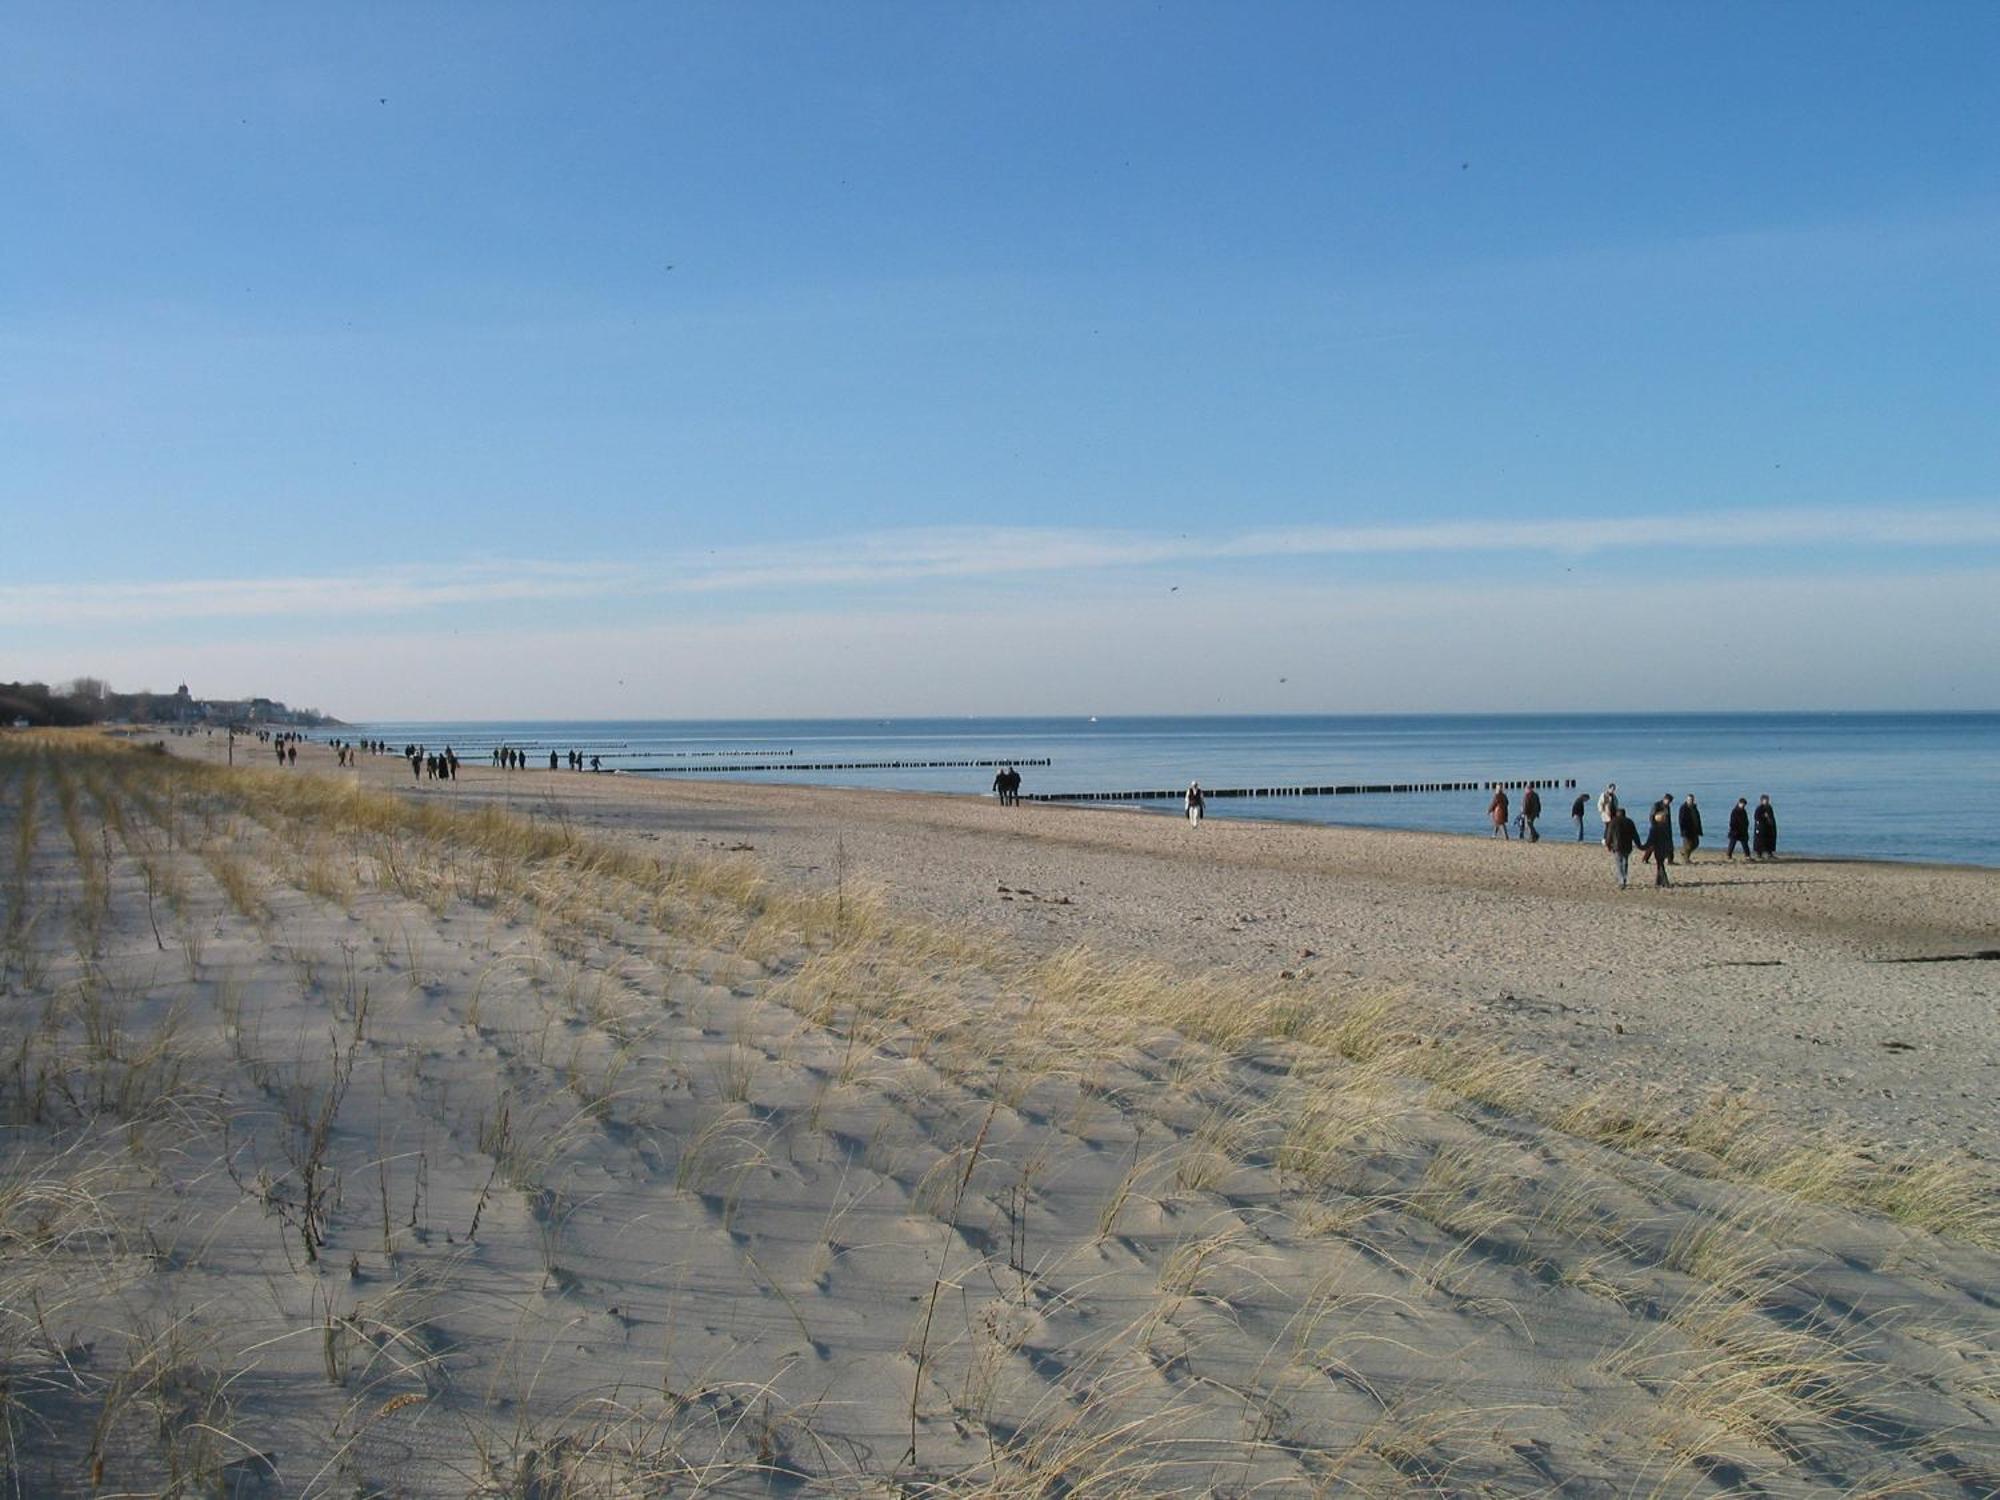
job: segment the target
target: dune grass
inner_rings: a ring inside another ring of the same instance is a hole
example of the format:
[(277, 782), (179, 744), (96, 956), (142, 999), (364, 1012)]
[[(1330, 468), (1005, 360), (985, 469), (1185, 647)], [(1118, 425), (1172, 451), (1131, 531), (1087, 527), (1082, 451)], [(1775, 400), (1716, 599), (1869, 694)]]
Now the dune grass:
[[(1799, 1300), (1818, 1215), (1857, 1212), (1974, 1252), (2000, 1247), (1991, 1180), (1977, 1163), (1924, 1161), (1790, 1133), (1742, 1105), (1565, 1096), (1532, 1059), (1414, 1029), (1396, 994), (1188, 973), (1076, 950), (1035, 958), (909, 920), (871, 891), (790, 889), (741, 861), (658, 860), (553, 816), (523, 817), (371, 792), (332, 778), (215, 769), (77, 742), (0, 754), (8, 800), (7, 981), (12, 989), (0, 1085), (10, 1137), (0, 1171), (0, 1435), (66, 1469), (7, 1463), (12, 1486), (207, 1493), (257, 1477), (261, 1391), (280, 1367), (316, 1383), (326, 1422), (309, 1465), (280, 1455), (309, 1493), (388, 1493), (377, 1466), (405, 1427), (451, 1431), (460, 1493), (587, 1495), (785, 1490), (981, 1497), (1187, 1493), (1541, 1493), (1523, 1460), (1550, 1413), (1408, 1373), (1470, 1341), (1530, 1350), (1538, 1298), (1607, 1333), (1593, 1378), (1629, 1386), (1656, 1420), (1617, 1460), (1626, 1494), (1722, 1494), (1729, 1474), (1859, 1494), (1983, 1482), (1979, 1448), (1915, 1413), (1932, 1396), (1884, 1363), (1892, 1339)], [(902, 1421), (865, 1452), (799, 1369), (677, 1372), (670, 1346), (593, 1387), (550, 1387), (593, 1328), (632, 1329), (631, 1309), (593, 1301), (589, 1222), (612, 1145), (653, 1163), (679, 1235), (710, 1226), (798, 1348), (816, 1349), (835, 1298), (882, 1251), (923, 1267), (897, 1333)], [(153, 1297), (241, 1233), (280, 1254), (263, 1296), (287, 1330), (250, 1355), (219, 1337), (216, 1312)], [(139, 1205), (222, 1181), (242, 1196), (241, 1220), (182, 1237), (155, 1229)], [(770, 1214), (824, 1173), (833, 1179), (787, 1270)], [(129, 1309), (88, 1359), (65, 1322), (86, 1305)], [(1975, 1399), (1991, 1399), (1990, 1329), (1955, 1337)], [(466, 1376), (496, 1335), (451, 1330), (483, 1298), (502, 1311), (505, 1353)], [(500, 1081), (497, 1105), (472, 1119), (452, 1090), (483, 1070)], [(506, 1288), (490, 1264), (525, 1237), (535, 1275)], [(284, 1033), (243, 1012), (269, 1002), (309, 1020)], [(1899, 1448), (1878, 1439), (1897, 1405), (1917, 1436)], [(37, 923), (30, 892), (73, 918)]]

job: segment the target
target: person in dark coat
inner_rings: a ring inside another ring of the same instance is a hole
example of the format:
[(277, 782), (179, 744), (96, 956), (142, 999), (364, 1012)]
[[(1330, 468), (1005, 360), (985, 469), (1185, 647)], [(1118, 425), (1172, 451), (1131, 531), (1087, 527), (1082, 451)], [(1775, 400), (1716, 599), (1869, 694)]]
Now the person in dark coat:
[(1489, 805), (1489, 816), (1493, 826), (1494, 836), (1506, 839), (1508, 835), (1506, 826), (1509, 814), (1510, 800), (1504, 788), (1497, 788)]
[(1685, 796), (1681, 804), (1678, 815), (1682, 857), (1685, 862), (1691, 863), (1693, 854), (1699, 845), (1703, 830), (1701, 816), (1694, 795), (1690, 793)]
[(1769, 796), (1765, 794), (1761, 796), (1753, 817), (1753, 846), (1754, 856), (1761, 859), (1774, 859), (1778, 838), (1777, 820)]
[(1573, 801), (1571, 815), (1577, 830), (1577, 841), (1582, 842), (1585, 836), (1585, 815), (1589, 802), (1588, 793), (1580, 793)]
[(1750, 836), (1750, 816), (1747, 799), (1740, 797), (1730, 812), (1728, 822), (1728, 842), (1726, 857), (1732, 861), (1739, 843), (1748, 859), (1752, 855)]
[(1618, 886), (1622, 890), (1628, 886), (1630, 857), (1639, 840), (1638, 831), (1629, 814), (1623, 808), (1614, 808), (1606, 826), (1604, 840), (1606, 848), (1612, 853)]
[(1526, 839), (1531, 842), (1539, 841), (1539, 834), (1535, 825), (1542, 812), (1542, 803), (1537, 789), (1531, 785), (1526, 791), (1523, 799), (1521, 813)]
[(1652, 811), (1646, 838), (1646, 846), (1655, 869), (1655, 886), (1659, 887), (1671, 885), (1666, 869), (1673, 856), (1673, 823), (1671, 805), (1663, 802)]

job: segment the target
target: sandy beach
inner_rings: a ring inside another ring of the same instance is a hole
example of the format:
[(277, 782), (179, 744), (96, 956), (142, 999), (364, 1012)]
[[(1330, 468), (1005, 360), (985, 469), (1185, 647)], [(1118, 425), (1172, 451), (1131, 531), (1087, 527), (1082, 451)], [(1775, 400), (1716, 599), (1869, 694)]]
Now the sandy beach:
[(18, 737), (0, 752), (6, 1155), (0, 1193), (7, 1475), (17, 1493), (282, 1495), (1062, 1494), (1985, 1495), (2000, 1492), (2000, 1213), (1993, 1178), (2000, 873), (1949, 868), (1700, 856), (1667, 890), (1616, 890), (1602, 849), (1025, 806), (941, 797), (463, 767), (457, 783), (413, 782), (406, 762), (303, 747), (295, 770), (223, 770), (219, 740), (175, 740), (166, 758), (77, 739)]
[(1710, 848), (1671, 868), (1672, 888), (1653, 890), (1651, 868), (1633, 859), (1631, 888), (1618, 891), (1593, 810), (1581, 846), (1565, 818), (1540, 843), (1216, 819), (1196, 828), (1162, 814), (808, 787), (464, 768), (457, 783), (415, 785), (404, 761), (376, 756), (358, 768), (368, 784), (575, 820), (662, 853), (738, 853), (776, 878), (825, 885), (844, 850), (848, 877), (880, 887), (894, 904), (929, 922), (988, 933), (1030, 951), (1053, 952), (1071, 944), (1245, 976), (1394, 985), (1422, 1025), (1497, 1038), (1551, 1062), (1584, 1085), (1748, 1094), (1801, 1125), (1852, 1124), (1872, 1138), (1999, 1156), (2000, 871), (1791, 857), (1760, 864)]

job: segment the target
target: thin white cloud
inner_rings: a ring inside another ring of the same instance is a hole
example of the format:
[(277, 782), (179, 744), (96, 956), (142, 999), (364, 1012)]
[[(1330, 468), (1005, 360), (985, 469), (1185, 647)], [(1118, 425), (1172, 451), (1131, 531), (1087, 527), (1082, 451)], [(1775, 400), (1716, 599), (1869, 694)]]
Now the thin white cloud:
[(907, 530), (766, 547), (718, 549), (699, 561), (607, 561), (575, 564), (499, 561), (433, 567), (410, 565), (333, 575), (124, 583), (0, 585), (0, 624), (41, 628), (209, 619), (387, 616), (441, 608), (525, 602), (875, 586), (902, 583), (1122, 570), (1219, 560), (1237, 563), (1318, 557), (1542, 554), (1581, 555), (1644, 548), (1813, 548), (1860, 552), (1899, 547), (1979, 548), (2000, 544), (2000, 504), (1915, 508), (1806, 508), (1595, 517), (1429, 522), (1403, 526), (1297, 527), (1202, 536), (1062, 528), (961, 527)]
[(434, 567), (398, 565), (355, 574), (118, 583), (0, 585), (0, 625), (52, 626), (284, 617), (335, 617), (374, 618), (448, 606), (581, 598), (635, 590), (638, 572), (627, 564), (558, 565), (533, 562), (497, 562)]
[(1253, 532), (1221, 545), (1226, 555), (1247, 557), (1452, 552), (1541, 552), (1579, 555), (1630, 548), (1941, 546), (2000, 544), (2000, 506), (1975, 507), (1748, 510), (1621, 517), (1430, 523), (1400, 527), (1306, 528)]

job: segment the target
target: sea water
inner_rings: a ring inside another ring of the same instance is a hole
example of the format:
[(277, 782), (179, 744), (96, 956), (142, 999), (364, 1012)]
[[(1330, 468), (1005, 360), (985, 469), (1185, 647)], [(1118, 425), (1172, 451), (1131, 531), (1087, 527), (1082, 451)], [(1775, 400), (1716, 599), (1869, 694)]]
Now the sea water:
[[(977, 760), (1020, 763), (1025, 793), (1175, 790), (1196, 779), (1209, 788), (1576, 779), (1577, 787), (1543, 791), (1543, 838), (1575, 838), (1568, 808), (1580, 791), (1592, 799), (1585, 836), (1598, 836), (1594, 797), (1610, 781), (1627, 804), (1643, 809), (1665, 793), (1694, 793), (1703, 812), (1706, 847), (1723, 848), (1729, 810), (1738, 797), (1771, 796), (1780, 821), (1780, 853), (2000, 866), (2000, 712), (1957, 713), (1300, 716), (651, 721), (398, 722), (347, 726), (329, 734), (453, 748), (462, 760), (483, 761), (497, 744), (518, 747), (544, 769), (550, 749), (597, 755), (604, 770), (678, 779), (711, 778), (990, 795), (993, 767), (808, 770), (825, 763)], [(1487, 835), (1487, 793), (1472, 792), (1211, 800), (1208, 815)], [(1178, 814), (1178, 803), (1143, 805)]]

